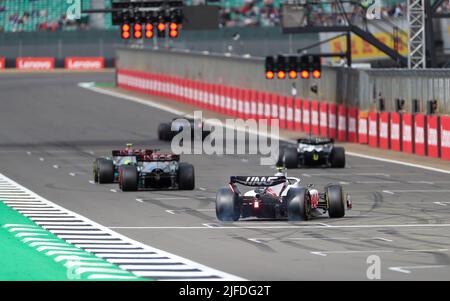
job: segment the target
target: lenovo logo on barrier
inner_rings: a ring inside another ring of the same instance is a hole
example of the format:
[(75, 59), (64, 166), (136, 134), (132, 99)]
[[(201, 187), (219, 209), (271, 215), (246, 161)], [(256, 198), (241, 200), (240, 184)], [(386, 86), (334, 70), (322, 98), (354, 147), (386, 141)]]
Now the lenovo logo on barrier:
[(399, 124), (394, 124), (393, 122), (391, 129), (391, 137), (392, 139), (397, 140), (400, 138), (400, 133)]
[(441, 146), (446, 148), (450, 148), (450, 131), (446, 130), (445, 131), (443, 127), (441, 127)]
[(424, 128), (422, 127), (416, 127), (415, 132), (416, 133), (415, 136), (415, 142), (418, 143), (424, 143)]
[(26, 70), (50, 70), (54, 69), (54, 58), (17, 58), (16, 61), (16, 67), (17, 69)]
[(65, 63), (65, 68), (71, 70), (99, 70), (104, 68), (104, 59), (99, 57), (97, 58), (66, 58)]
[(411, 126), (409, 125), (404, 125), (403, 136), (403, 141), (410, 142), (412, 141), (411, 130)]

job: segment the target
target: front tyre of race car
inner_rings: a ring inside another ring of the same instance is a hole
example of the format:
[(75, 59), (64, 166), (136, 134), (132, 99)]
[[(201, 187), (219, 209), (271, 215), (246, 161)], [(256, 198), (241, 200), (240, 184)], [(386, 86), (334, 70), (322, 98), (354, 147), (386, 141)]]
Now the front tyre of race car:
[(134, 166), (122, 166), (121, 168), (120, 177), (119, 182), (120, 180), (120, 188), (124, 191), (137, 191), (138, 189), (138, 172), (136, 167)]
[(329, 185), (325, 188), (326, 198), (328, 205), (328, 213), (330, 218), (340, 218), (344, 217), (345, 213), (345, 204), (343, 191), (342, 186), (333, 184), (334, 185)]
[(240, 217), (241, 213), (241, 206), (239, 196), (228, 188), (224, 187), (226, 188), (221, 188), (218, 192), (216, 196), (216, 214), (217, 218), (221, 221), (226, 222), (238, 221)]
[[(112, 160), (103, 159), (99, 159), (98, 161), (97, 159), (97, 179), (98, 183), (103, 184), (113, 183), (114, 181), (114, 164)], [(94, 174), (94, 178), (95, 180), (95, 176)]]
[(193, 190), (195, 187), (195, 173), (193, 165), (186, 163), (180, 163), (179, 166), (178, 177), (179, 189), (182, 190)]
[(159, 140), (166, 141), (170, 141), (171, 139), (172, 134), (171, 129), (171, 125), (167, 123), (161, 123), (158, 128), (158, 136)]
[(297, 168), (298, 166), (298, 154), (296, 149), (292, 148), (286, 148), (284, 151), (284, 156), (283, 154), (284, 162), (284, 166), (289, 169)]
[(341, 147), (333, 147), (333, 148), (330, 155), (330, 161), (331, 167), (336, 168), (344, 168), (346, 163), (345, 156), (345, 149)]
[(287, 205), (287, 209), (288, 221), (304, 221), (309, 219), (310, 215), (310, 206), (307, 189), (303, 188), (299, 188), (293, 187), (289, 189), (288, 194), (284, 197), (284, 201)]

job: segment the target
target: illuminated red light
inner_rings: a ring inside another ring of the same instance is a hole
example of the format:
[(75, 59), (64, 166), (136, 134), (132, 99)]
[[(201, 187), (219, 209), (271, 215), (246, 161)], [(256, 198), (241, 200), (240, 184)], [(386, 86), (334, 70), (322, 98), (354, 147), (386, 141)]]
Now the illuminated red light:
[(122, 25), (122, 30), (123, 32), (127, 32), (130, 31), (130, 25), (126, 24)]
[(279, 71), (277, 75), (278, 78), (281, 79), (285, 79), (286, 77), (286, 73), (283, 71)]
[(134, 38), (138, 39), (142, 38), (142, 32), (140, 31), (135, 31), (134, 34)]
[(309, 72), (310, 71), (304, 70), (301, 72), (301, 78), (306, 79), (308, 79), (310, 75)]
[(142, 29), (142, 25), (140, 24), (135, 24), (134, 27), (134, 31), (141, 31)]
[(266, 74), (266, 78), (269, 79), (274, 79), (275, 74), (273, 74), (275, 73), (271, 71), (267, 71)]
[(176, 30), (178, 29), (178, 24), (173, 22), (172, 23), (171, 22), (169, 26), (170, 30), (173, 30), (171, 31)]
[(298, 74), (297, 73), (296, 71), (290, 71), (289, 73), (289, 77), (292, 79), (296, 79)]
[(130, 37), (130, 33), (127, 31), (126, 31), (122, 33), (122, 38), (125, 39), (129, 39)]
[(314, 70), (312, 73), (313, 78), (318, 79), (321, 77), (321, 72), (318, 70)]
[(178, 37), (178, 31), (176, 30), (171, 30), (169, 34), (169, 35), (171, 38), (175, 38)]
[(159, 23), (157, 27), (158, 31), (162, 31), (166, 30), (166, 24), (162, 23)]
[(258, 201), (255, 201), (253, 204), (255, 209), (258, 209), (259, 207), (260, 206)]

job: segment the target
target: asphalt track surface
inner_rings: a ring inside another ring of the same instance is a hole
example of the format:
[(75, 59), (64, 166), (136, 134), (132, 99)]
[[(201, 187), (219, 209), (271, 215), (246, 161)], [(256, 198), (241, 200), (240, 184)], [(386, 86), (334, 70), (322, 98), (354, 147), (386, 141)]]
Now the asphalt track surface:
[(195, 165), (196, 173), (196, 191), (169, 191), (122, 193), (116, 185), (92, 185), (91, 168), (93, 158), (106, 155), (114, 148), (122, 147), (126, 142), (169, 150), (170, 144), (157, 141), (156, 129), (158, 124), (173, 117), (169, 113), (122, 99), (100, 94), (78, 87), (79, 82), (105, 82), (113, 80), (113, 74), (0, 74), (0, 172), (35, 192), (59, 205), (89, 218), (135, 240), (198, 262), (222, 271), (252, 280), (366, 280), (367, 258), (372, 254), (381, 258), (381, 279), (386, 280), (450, 280), (450, 175), (389, 163), (347, 156), (347, 169), (301, 169), (290, 171), (289, 176), (299, 176), (304, 183), (314, 183), (320, 188), (331, 182), (340, 182), (352, 198), (354, 207), (343, 219), (333, 220), (325, 216), (305, 222), (291, 223), (281, 220), (245, 220), (230, 224), (220, 224), (215, 217), (214, 199), (217, 189), (226, 183), (230, 175), (271, 175), (275, 172), (271, 167), (259, 166), (259, 158), (255, 156), (212, 156), (184, 155), (182, 159)]

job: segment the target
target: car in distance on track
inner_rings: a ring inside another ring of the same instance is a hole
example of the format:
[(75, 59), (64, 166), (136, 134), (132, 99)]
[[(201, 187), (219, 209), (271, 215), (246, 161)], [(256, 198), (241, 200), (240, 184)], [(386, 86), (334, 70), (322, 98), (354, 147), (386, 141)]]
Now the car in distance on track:
[[(277, 176), (234, 176), (230, 177), (230, 182), (227, 187), (221, 188), (218, 192), (216, 198), (216, 216), (221, 221), (236, 221), (242, 218), (250, 217), (280, 219), (286, 219), (289, 221), (304, 221), (309, 219), (319, 211), (328, 212), (329, 218), (342, 218), (345, 214), (345, 208), (351, 209), (352, 205), (349, 197), (344, 195), (342, 186), (335, 184), (328, 184), (321, 193), (310, 184), (306, 187), (302, 187), (298, 178), (289, 177), (276, 175)], [(237, 184), (253, 188), (244, 193), (239, 190)]]
[(314, 137), (310, 137), (298, 139), (296, 148), (292, 147), (287, 147), (280, 153), (280, 157), (278, 161), (278, 165), (283, 166), (289, 169), (307, 166), (322, 166), (336, 168), (345, 168), (345, 149), (341, 147), (336, 147), (334, 144), (334, 139)]
[[(200, 120), (196, 120), (192, 118), (180, 117), (176, 117), (171, 122), (167, 123), (161, 123), (158, 128), (158, 139), (164, 141), (171, 141), (177, 134), (181, 133), (186, 124), (186, 120), (188, 122), (190, 127), (191, 133), (191, 138), (194, 139), (197, 132), (199, 133), (199, 137), (203, 140), (212, 132), (204, 129), (204, 123)], [(172, 126), (176, 129), (172, 131)]]
[(155, 153), (136, 156), (138, 164), (134, 165), (121, 166), (119, 173), (119, 186), (122, 191), (129, 191), (163, 189), (194, 190), (195, 186), (195, 175), (193, 165), (188, 163), (180, 162), (180, 156), (175, 154), (165, 154), (154, 152)]
[(93, 168), (93, 172), (94, 182), (102, 184), (114, 183), (118, 182), (119, 178), (119, 171), (121, 166), (128, 165), (138, 165), (137, 157), (143, 155), (147, 154), (148, 155), (152, 154), (155, 150), (148, 149), (144, 150), (138, 149), (134, 149), (132, 144), (127, 144), (126, 148), (121, 150), (113, 150), (111, 157), (99, 158), (94, 160)]

